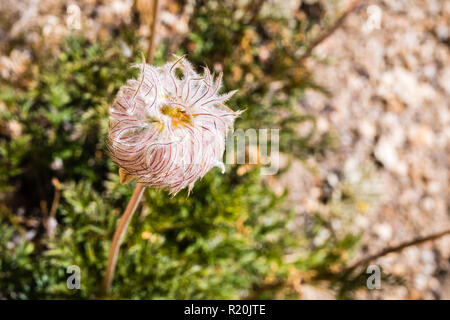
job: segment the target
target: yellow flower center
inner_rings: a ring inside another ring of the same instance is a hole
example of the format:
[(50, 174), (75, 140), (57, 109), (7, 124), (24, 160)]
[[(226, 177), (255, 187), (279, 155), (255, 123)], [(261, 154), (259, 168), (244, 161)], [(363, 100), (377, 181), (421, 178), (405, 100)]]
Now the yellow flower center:
[(163, 105), (161, 108), (161, 113), (168, 116), (172, 118), (172, 124), (175, 126), (181, 126), (191, 125), (192, 121), (191, 117), (186, 111), (179, 107), (176, 107), (168, 105)]

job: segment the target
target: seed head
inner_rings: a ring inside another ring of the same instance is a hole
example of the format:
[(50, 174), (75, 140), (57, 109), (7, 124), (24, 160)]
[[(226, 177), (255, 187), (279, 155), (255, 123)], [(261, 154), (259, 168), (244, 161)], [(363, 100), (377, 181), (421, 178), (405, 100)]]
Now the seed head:
[(119, 166), (124, 180), (136, 179), (141, 183), (158, 188), (168, 190), (173, 196), (187, 186), (190, 192), (195, 182), (215, 166), (221, 167), (223, 173), (225, 169), (222, 159), (225, 147), (225, 139), (228, 129), (232, 128), (235, 119), (240, 113), (228, 108), (225, 103), (236, 91), (219, 95), (222, 79), (222, 72), (216, 79), (205, 66), (202, 76), (195, 72), (191, 64), (183, 57), (179, 57), (175, 60), (161, 67), (155, 67), (145, 63), (136, 66), (142, 70), (137, 80), (129, 80), (126, 85), (121, 87), (110, 109), (110, 124), (107, 144), (112, 158)]

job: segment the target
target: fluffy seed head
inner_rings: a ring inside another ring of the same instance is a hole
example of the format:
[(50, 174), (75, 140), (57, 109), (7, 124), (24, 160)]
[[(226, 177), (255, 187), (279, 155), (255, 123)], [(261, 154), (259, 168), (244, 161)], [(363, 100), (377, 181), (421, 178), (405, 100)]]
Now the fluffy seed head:
[(206, 67), (202, 75), (196, 73), (191, 64), (183, 56), (159, 68), (143, 63), (137, 66), (141, 71), (137, 80), (129, 80), (126, 85), (121, 87), (110, 109), (110, 125), (108, 137), (108, 145), (111, 156), (125, 174), (147, 185), (167, 190), (173, 195), (186, 187), (191, 190), (195, 182), (215, 166), (221, 167), (223, 173), (225, 168), (222, 159), (225, 147), (225, 139), (228, 129), (232, 128), (235, 118), (241, 113), (232, 111), (224, 104), (236, 91), (219, 95), (222, 78), (222, 73), (216, 79)]

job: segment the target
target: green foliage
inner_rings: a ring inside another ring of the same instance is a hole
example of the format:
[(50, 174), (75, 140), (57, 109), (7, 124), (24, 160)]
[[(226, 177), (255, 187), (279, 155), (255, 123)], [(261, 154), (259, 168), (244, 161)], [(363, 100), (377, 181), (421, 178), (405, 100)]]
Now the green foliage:
[[(282, 248), (287, 239), (282, 237), (282, 227), (285, 223), (284, 217), (273, 210), (278, 200), (269, 192), (254, 182), (257, 177), (256, 172), (244, 183), (234, 187), (226, 176), (209, 174), (199, 186), (196, 197), (179, 196), (174, 198), (168, 198), (166, 193), (153, 190), (147, 190), (145, 206), (135, 218), (129, 228), (116, 273), (115, 282), (113, 297), (146, 298), (231, 298), (239, 296), (267, 273), (271, 262), (279, 260)], [(68, 257), (72, 256), (73, 262), (89, 273), (83, 277), (87, 280), (81, 285), (88, 289), (81, 292), (95, 292), (104, 270), (110, 241), (117, 216), (110, 213), (115, 211), (110, 207), (84, 183), (70, 186), (65, 193), (68, 204), (63, 210), (64, 221), (69, 227), (65, 229), (61, 239), (69, 250), (59, 255), (62, 263), (68, 262)], [(111, 176), (114, 180), (109, 182), (108, 198), (119, 198), (127, 188), (117, 188), (117, 176)], [(265, 203), (259, 203), (263, 196)], [(55, 246), (62, 247), (58, 241)], [(248, 188), (253, 189), (250, 195)]]
[[(31, 298), (98, 298), (111, 239), (118, 219), (132, 192), (132, 185), (120, 185), (116, 167), (108, 157), (104, 142), (108, 124), (107, 109), (119, 87), (137, 71), (129, 67), (139, 61), (137, 41), (125, 27), (116, 39), (93, 44), (81, 37), (69, 37), (62, 46), (60, 55), (51, 60), (39, 60), (31, 71), (31, 80), (23, 88), (10, 83), (1, 83), (0, 98), (5, 107), (0, 116), (0, 198), (3, 203), (0, 207), (0, 298), (22, 299)], [(178, 299), (299, 297), (292, 284), (297, 272), (329, 275), (335, 265), (342, 265), (347, 258), (346, 254), (358, 240), (348, 232), (315, 245), (313, 240), (321, 230), (330, 228), (318, 214), (311, 217), (311, 229), (304, 232), (292, 227), (294, 218), (284, 202), (287, 193), (278, 196), (265, 186), (256, 166), (242, 174), (238, 166), (230, 166), (225, 176), (214, 170), (198, 183), (189, 197), (183, 192), (172, 198), (166, 193), (148, 189), (142, 206), (132, 221), (121, 249), (112, 290), (111, 298)], [(188, 53), (195, 64), (220, 65), (225, 74), (225, 90), (241, 89), (230, 105), (247, 110), (236, 125), (241, 128), (281, 128), (282, 147), (286, 154), (298, 157), (323, 154), (330, 145), (331, 135), (316, 137), (313, 117), (299, 114), (294, 105), (307, 87), (318, 87), (310, 81), (310, 74), (300, 65), (295, 64), (298, 48), (303, 46), (303, 31), (310, 26), (297, 18), (294, 28), (285, 18), (265, 15), (252, 17), (247, 14), (239, 18), (239, 6), (229, 6), (223, 1), (198, 2), (192, 16), (189, 35), (178, 50), (182, 53)], [(81, 270), (81, 290), (68, 290), (66, 267), (77, 264)], [(311, 121), (313, 129), (308, 136), (299, 136), (295, 126), (304, 121)], [(163, 45), (156, 55), (156, 63), (162, 63), (169, 53)], [(261, 59), (259, 53), (266, 45), (274, 54), (267, 59)], [(127, 57), (121, 52), (124, 45), (131, 47), (132, 55)], [(18, 125), (20, 132), (15, 134), (2, 128)], [(56, 233), (52, 233), (51, 224), (53, 212), (57, 222)], [(61, 200), (57, 200), (59, 180), (62, 184)], [(296, 257), (286, 261), (286, 256)]]
[[(34, 282), (33, 269), (33, 265), (31, 256), (34, 250), (34, 247), (33, 243), (26, 241), (24, 237), (17, 237), (16, 243), (13, 243), (14, 237), (14, 229), (2, 219), (0, 226), (0, 252), (1, 256), (0, 261), (0, 285), (1, 291), (0, 295), (6, 298), (21, 299), (25, 299), (29, 297)], [(15, 278), (26, 280), (28, 281), (26, 283), (22, 283), (10, 280)]]

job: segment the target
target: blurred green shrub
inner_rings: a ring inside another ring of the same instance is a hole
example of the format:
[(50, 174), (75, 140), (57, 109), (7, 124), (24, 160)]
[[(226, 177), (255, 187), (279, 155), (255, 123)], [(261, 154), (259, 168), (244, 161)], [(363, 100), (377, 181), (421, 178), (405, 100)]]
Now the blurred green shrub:
[[(0, 128), (19, 127), (15, 134), (5, 129), (0, 134), (0, 262), (0, 298), (24, 299), (29, 298), (98, 298), (109, 246), (116, 223), (132, 191), (132, 186), (119, 185), (116, 167), (107, 155), (104, 140), (107, 129), (107, 109), (119, 87), (137, 72), (128, 66), (138, 61), (138, 40), (125, 27), (115, 39), (92, 44), (81, 37), (69, 37), (63, 45), (60, 56), (49, 60), (39, 60), (31, 70), (31, 80), (24, 88), (10, 83), (1, 83), (0, 98), (6, 107), (0, 115)], [(293, 227), (293, 217), (283, 201), (286, 195), (276, 195), (265, 186), (256, 167), (241, 173), (238, 166), (232, 166), (224, 176), (214, 170), (196, 185), (190, 198), (184, 192), (171, 199), (165, 192), (146, 190), (144, 203), (132, 222), (120, 253), (111, 297), (156, 299), (161, 298), (299, 298), (295, 283), (299, 278), (312, 279), (323, 274), (328, 282), (333, 283), (335, 273), (348, 257), (348, 252), (357, 244), (357, 237), (349, 233), (328, 238), (318, 246), (311, 241), (321, 230), (329, 228), (318, 215), (311, 218), (310, 228), (304, 232)], [(240, 8), (221, 1), (198, 2), (192, 15), (189, 36), (178, 49), (179, 53), (187, 53), (197, 66), (205, 63), (225, 72), (226, 90), (240, 88), (239, 92), (231, 103), (247, 110), (236, 125), (241, 128), (281, 128), (282, 151), (294, 157), (323, 154), (331, 145), (331, 135), (317, 137), (313, 131), (308, 136), (299, 136), (294, 127), (302, 121), (314, 122), (314, 118), (300, 114), (295, 108), (298, 99), (307, 87), (321, 88), (311, 82), (309, 72), (295, 63), (307, 21), (296, 19), (294, 28), (286, 18), (266, 15), (238, 15)], [(81, 290), (68, 290), (66, 286), (66, 267), (77, 264), (81, 269)], [(155, 63), (162, 63), (171, 52), (166, 40), (157, 53)], [(124, 46), (131, 48), (131, 56), (126, 56), (122, 50)], [(56, 230), (52, 229), (52, 214), (57, 220)], [(287, 262), (286, 255), (295, 256)], [(266, 49), (271, 54), (261, 56)]]

